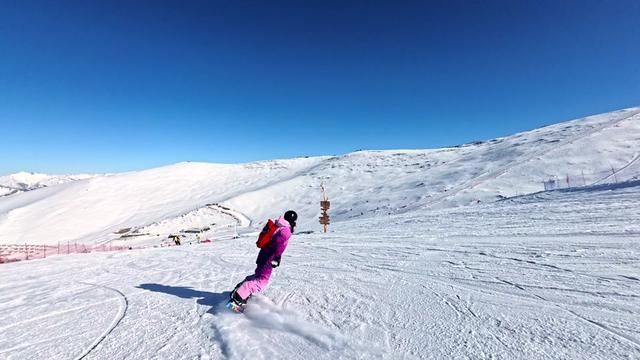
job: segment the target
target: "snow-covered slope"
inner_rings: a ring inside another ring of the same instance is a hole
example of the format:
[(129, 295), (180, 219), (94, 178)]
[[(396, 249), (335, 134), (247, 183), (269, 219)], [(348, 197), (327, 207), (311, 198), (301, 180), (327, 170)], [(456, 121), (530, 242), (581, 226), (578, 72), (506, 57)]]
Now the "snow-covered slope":
[(20, 172), (4, 176), (0, 176), (0, 197), (33, 190), (45, 187), (57, 185), (73, 181), (89, 178), (97, 175), (84, 174), (70, 175), (51, 175), (28, 172)]
[(245, 316), (229, 312), (224, 306), (234, 285), (254, 270), (256, 251), (254, 236), (199, 245), (55, 257), (0, 265), (0, 358), (15, 359), (500, 359), (640, 359), (640, 216), (638, 204), (640, 189), (638, 182), (610, 187), (593, 187), (587, 190), (551, 192), (473, 206), (417, 211), (384, 217), (359, 218), (334, 224), (330, 233), (295, 234), (266, 291), (250, 300)]
[(318, 205), (320, 198), (320, 182), (325, 181), (332, 204), (331, 214), (333, 222), (411, 212), (420, 209), (445, 209), (457, 206), (491, 202), (501, 198), (542, 191), (542, 181), (552, 176), (563, 178), (568, 175), (573, 184), (588, 185), (601, 182), (612, 176), (618, 181), (634, 179), (640, 174), (640, 108), (632, 108), (571, 121), (502, 138), (449, 148), (428, 150), (362, 151), (341, 156), (304, 158), (231, 165), (184, 163), (148, 170), (87, 179), (0, 199), (0, 243), (54, 243), (69, 241), (101, 243), (114, 239), (113, 233), (124, 228), (140, 228), (179, 217), (202, 208), (211, 203), (219, 203), (248, 217), (255, 226), (268, 217), (273, 217), (290, 208), (299, 211), (299, 230), (317, 229)]
[(92, 178), (37, 190), (0, 200), (0, 243), (55, 243), (59, 241), (71, 241), (97, 243), (112, 239), (111, 234), (123, 228), (144, 226), (186, 213), (212, 203), (236, 196), (252, 189), (259, 189), (271, 183), (284, 181), (318, 163), (321, 158), (263, 162), (241, 165), (224, 165), (197, 163), (183, 163), (149, 170)]

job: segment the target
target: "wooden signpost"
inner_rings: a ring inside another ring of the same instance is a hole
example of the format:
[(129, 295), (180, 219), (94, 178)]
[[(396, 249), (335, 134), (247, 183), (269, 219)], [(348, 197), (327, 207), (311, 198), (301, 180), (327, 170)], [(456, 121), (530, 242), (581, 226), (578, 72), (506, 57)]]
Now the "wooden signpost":
[(322, 197), (320, 202), (320, 206), (322, 211), (320, 218), (319, 216), (319, 221), (323, 226), (323, 230), (326, 234), (327, 228), (330, 223), (330, 219), (329, 216), (328, 211), (330, 208), (330, 202), (326, 193), (326, 189), (325, 188), (324, 183), (321, 184), (322, 193)]

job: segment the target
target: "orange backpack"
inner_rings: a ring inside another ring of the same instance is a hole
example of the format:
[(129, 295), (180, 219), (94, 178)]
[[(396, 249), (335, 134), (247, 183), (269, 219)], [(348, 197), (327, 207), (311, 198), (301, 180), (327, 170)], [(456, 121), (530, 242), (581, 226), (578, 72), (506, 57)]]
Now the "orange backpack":
[(272, 237), (275, 233), (278, 228), (276, 224), (270, 219), (269, 219), (262, 230), (258, 237), (256, 244), (257, 248), (266, 248), (270, 242)]

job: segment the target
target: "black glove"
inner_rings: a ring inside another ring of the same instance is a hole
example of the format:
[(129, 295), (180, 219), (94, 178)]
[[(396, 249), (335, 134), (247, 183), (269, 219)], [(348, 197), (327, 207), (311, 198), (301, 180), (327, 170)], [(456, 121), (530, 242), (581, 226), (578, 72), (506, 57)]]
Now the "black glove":
[(275, 268), (279, 266), (281, 261), (281, 259), (278, 255), (278, 257), (275, 257), (271, 262), (272, 269), (273, 268)]

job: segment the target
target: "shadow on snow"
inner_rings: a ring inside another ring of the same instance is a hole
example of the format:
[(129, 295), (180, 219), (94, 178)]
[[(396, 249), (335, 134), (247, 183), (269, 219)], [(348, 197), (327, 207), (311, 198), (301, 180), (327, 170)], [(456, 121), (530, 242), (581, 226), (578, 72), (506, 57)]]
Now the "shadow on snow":
[(165, 293), (186, 299), (198, 299), (197, 303), (203, 306), (211, 307), (207, 312), (215, 315), (224, 309), (223, 305), (230, 299), (230, 291), (215, 293), (197, 290), (190, 287), (173, 286), (151, 283), (146, 284), (140, 284), (137, 288), (155, 292)]

